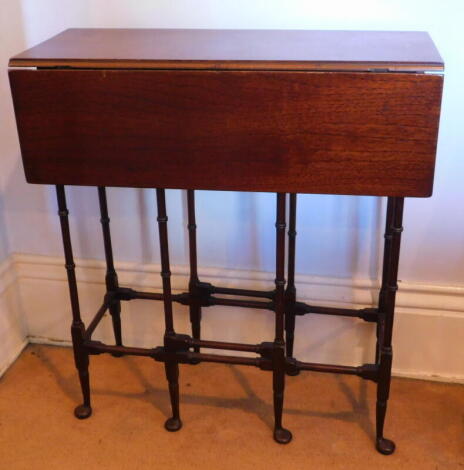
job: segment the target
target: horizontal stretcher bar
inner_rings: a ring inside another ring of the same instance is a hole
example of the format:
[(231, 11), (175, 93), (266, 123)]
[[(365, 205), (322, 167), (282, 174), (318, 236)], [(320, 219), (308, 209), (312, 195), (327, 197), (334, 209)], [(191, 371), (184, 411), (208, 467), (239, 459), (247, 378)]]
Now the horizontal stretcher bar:
[[(97, 341), (85, 341), (84, 346), (90, 354), (94, 354), (109, 353), (117, 355), (130, 355), (150, 357), (158, 361), (165, 362), (172, 359), (177, 356), (179, 363), (194, 364), (201, 362), (206, 362), (230, 364), (255, 366), (265, 370), (272, 370), (272, 360), (268, 357), (259, 357), (255, 358), (192, 352), (187, 350), (177, 351), (168, 351), (167, 348), (160, 346), (153, 348), (144, 348), (107, 345)], [(377, 364), (366, 364), (359, 366), (349, 366), (303, 362), (290, 358), (286, 358), (286, 371), (290, 372), (299, 371), (312, 371), (316, 372), (355, 375), (365, 379), (376, 381), (378, 376), (379, 368)], [(261, 349), (260, 345), (255, 346), (249, 345), (243, 345), (232, 343), (221, 343), (193, 340), (190, 345), (200, 345), (206, 347), (212, 347), (220, 344), (222, 349), (226, 349), (227, 344), (232, 346), (231, 350), (254, 352), (258, 353)], [(251, 347), (257, 350), (251, 351)]]
[(85, 339), (90, 339), (92, 334), (96, 328), (106, 312), (109, 308), (112, 302), (115, 298), (115, 293), (108, 293), (105, 297), (103, 303), (97, 312), (95, 316), (87, 328), (84, 335)]
[[(118, 300), (124, 300), (126, 301), (135, 299), (156, 300), (161, 301), (165, 298), (162, 293), (144, 292), (128, 288), (119, 287), (116, 291), (108, 293), (105, 297), (104, 301), (86, 330), (85, 335), (85, 339), (90, 339), (96, 328), (113, 301)], [(367, 321), (377, 322), (381, 316), (376, 308), (352, 309), (313, 306), (299, 302), (294, 303), (295, 315), (303, 315), (308, 313), (355, 317), (361, 318)], [(274, 311), (274, 302), (268, 302), (238, 299), (220, 298), (210, 295), (207, 299), (207, 303), (202, 306), (212, 306), (216, 305), (269, 310)], [(185, 305), (190, 305), (190, 293), (176, 294), (172, 296), (172, 300)], [(219, 288), (214, 288), (216, 292), (216, 289), (227, 295), (231, 289), (235, 292), (239, 291), (242, 296), (244, 292), (254, 292), (263, 293), (262, 297), (267, 297), (270, 292), (262, 291), (247, 291), (239, 289)]]
[(375, 364), (366, 364), (359, 366), (347, 366), (328, 364), (302, 362), (297, 360), (290, 363), (290, 367), (294, 367), (298, 370), (302, 370), (326, 373), (331, 373), (353, 375), (372, 380), (376, 380), (378, 372), (378, 366)]
[(251, 297), (266, 298), (273, 299), (275, 294), (275, 290), (269, 291), (252, 290), (246, 289), (232, 288), (211, 286), (213, 293), (217, 293), (221, 294), (243, 296), (247, 297)]
[(115, 354), (120, 356), (125, 355), (132, 355), (137, 356), (150, 357), (158, 361), (165, 362), (166, 356), (169, 356), (171, 361), (173, 355), (178, 355), (180, 363), (187, 363), (210, 362), (230, 364), (259, 366), (262, 361), (270, 362), (261, 358), (254, 358), (233, 356), (214, 354), (196, 353), (188, 351), (168, 352), (164, 347), (144, 348), (107, 345), (97, 341), (86, 341), (84, 346), (90, 354), (95, 354), (108, 353)]
[[(237, 299), (228, 299), (218, 298), (210, 295), (206, 295), (206, 302), (202, 302), (202, 306), (224, 305), (225, 306), (235, 306), (249, 308), (267, 309), (272, 310), (274, 309), (273, 302), (268, 302)], [(118, 299), (123, 300), (143, 299), (150, 300), (163, 300), (164, 298), (163, 294), (161, 293), (144, 292), (135, 290), (128, 288), (119, 288), (115, 292)], [(183, 293), (181, 294), (173, 294), (171, 297), (173, 301), (186, 305), (190, 304), (190, 293)], [(231, 294), (228, 291), (227, 294)]]
[[(218, 287), (209, 285), (208, 291), (199, 297), (203, 298), (202, 306), (212, 306), (217, 305), (274, 310), (274, 304), (272, 301), (268, 302), (238, 299), (220, 298), (211, 295), (211, 293), (221, 293), (227, 295), (235, 295), (253, 297), (267, 298), (272, 299), (274, 295), (274, 291), (261, 291)], [(293, 307), (296, 315), (313, 314), (319, 314), (356, 317), (361, 318), (367, 321), (376, 321), (379, 315), (377, 308), (350, 309), (319, 306), (315, 306), (300, 302), (295, 302)], [(122, 287), (115, 292), (117, 298), (121, 300), (143, 299), (152, 300), (164, 300), (163, 293), (144, 292)], [(172, 300), (185, 305), (189, 305), (191, 295), (187, 292), (185, 293), (172, 295)]]
[(83, 347), (91, 354), (95, 354), (108, 353), (120, 355), (128, 355), (150, 357), (154, 358), (158, 354), (162, 352), (163, 348), (159, 347), (151, 349), (147, 348), (131, 347), (123, 346), (107, 345), (98, 341), (85, 341)]
[[(187, 353), (189, 359), (193, 360), (197, 363), (198, 362), (207, 362), (228, 364), (241, 365), (248, 365), (260, 367), (262, 362), (266, 360), (259, 358), (254, 358), (233, 356), (214, 354), (197, 353), (193, 352)], [(268, 360), (265, 361), (269, 362)]]
[(259, 345), (254, 345), (238, 343), (220, 342), (218, 341), (200, 340), (192, 338), (188, 340), (189, 346), (197, 346), (202, 347), (208, 349), (222, 349), (235, 351), (250, 352), (259, 353), (261, 346)]
[(208, 306), (220, 305), (225, 306), (233, 306), (245, 308), (253, 308), (269, 310), (274, 310), (274, 302), (269, 302), (257, 301), (237, 299), (230, 299), (218, 298), (214, 296), (210, 296), (208, 300)]

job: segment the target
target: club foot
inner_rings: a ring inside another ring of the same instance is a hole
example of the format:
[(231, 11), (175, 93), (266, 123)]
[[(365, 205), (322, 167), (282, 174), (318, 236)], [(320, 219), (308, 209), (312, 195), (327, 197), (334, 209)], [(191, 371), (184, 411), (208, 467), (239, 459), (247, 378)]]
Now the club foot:
[(288, 444), (292, 439), (292, 433), (288, 430), (283, 428), (279, 428), (274, 430), (274, 440), (279, 443), (282, 444)]
[(176, 418), (169, 418), (165, 423), (165, 429), (170, 432), (175, 432), (181, 429), (182, 425), (182, 421), (180, 419)]
[(82, 420), (87, 418), (91, 416), (92, 412), (92, 408), (90, 406), (84, 405), (80, 405), (75, 408), (74, 413), (75, 417)]
[(300, 370), (296, 369), (292, 370), (287, 370), (286, 373), (288, 376), (296, 376), (300, 375)]
[(388, 455), (392, 454), (395, 450), (395, 443), (392, 441), (388, 439), (382, 438), (378, 438), (376, 442), (376, 448), (378, 452), (384, 455)]

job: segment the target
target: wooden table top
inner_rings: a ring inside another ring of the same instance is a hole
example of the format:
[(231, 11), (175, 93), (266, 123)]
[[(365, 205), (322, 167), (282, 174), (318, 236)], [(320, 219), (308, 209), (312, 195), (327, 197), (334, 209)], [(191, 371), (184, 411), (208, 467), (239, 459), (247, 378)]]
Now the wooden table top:
[(9, 74), (26, 177), (31, 183), (256, 191), (428, 197), (432, 192), (443, 77), (443, 63), (428, 34), (419, 32), (376, 32), (332, 31), (70, 29), (11, 59)]
[(443, 62), (429, 35), (424, 32), (340, 31), (266, 30), (135, 29), (69, 29), (52, 38), (12, 58), (9, 65), (13, 67), (128, 68), (175, 69), (278, 70), (407, 71), (418, 72), (443, 70)]

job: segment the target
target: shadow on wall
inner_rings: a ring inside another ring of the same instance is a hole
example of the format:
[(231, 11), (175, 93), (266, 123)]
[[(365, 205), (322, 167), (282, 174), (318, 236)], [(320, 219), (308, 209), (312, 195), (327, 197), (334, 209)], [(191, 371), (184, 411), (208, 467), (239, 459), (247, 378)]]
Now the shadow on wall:
[[(320, 195), (299, 195), (297, 217), (297, 273), (317, 276), (352, 277), (378, 279), (381, 261), (384, 204), (381, 198)], [(275, 193), (247, 193), (196, 191), (196, 211), (199, 266), (218, 267), (273, 272), (275, 268)], [(7, 183), (0, 206), (7, 201), (8, 219), (13, 236), (10, 251), (62, 257), (62, 249), (54, 186), (29, 185), (25, 181), (22, 165), (18, 156), (17, 164)], [(153, 189), (108, 188), (107, 192), (115, 257), (116, 260), (144, 263), (159, 263), (159, 250), (156, 201)], [(97, 192), (96, 188), (82, 187), (66, 187), (75, 257), (102, 260), (104, 255)], [(186, 191), (167, 190), (171, 265), (188, 265), (188, 247)], [(7, 237), (0, 230), (0, 249), (8, 250)]]
[(384, 204), (382, 198), (326, 195), (299, 195), (297, 210), (297, 264), (296, 269), (298, 273), (321, 276), (350, 277), (377, 279), (379, 275), (381, 256), (382, 244)]
[(8, 228), (10, 253), (18, 252), (23, 253), (30, 253), (46, 255), (62, 255), (58, 220), (53, 188), (40, 185), (26, 184), (21, 158), (18, 151), (15, 166), (4, 186), (4, 201), (6, 209), (6, 217)]
[(5, 210), (4, 203), (4, 198), (2, 194), (0, 194), (0, 263), (8, 257), (9, 253), (9, 245), (6, 230)]

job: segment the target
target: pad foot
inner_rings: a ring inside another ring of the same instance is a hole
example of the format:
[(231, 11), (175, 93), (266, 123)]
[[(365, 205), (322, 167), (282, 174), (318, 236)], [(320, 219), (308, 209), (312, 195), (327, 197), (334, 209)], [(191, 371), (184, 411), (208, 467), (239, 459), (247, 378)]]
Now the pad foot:
[(378, 452), (384, 455), (388, 455), (392, 454), (395, 450), (395, 443), (392, 441), (388, 439), (382, 438), (378, 438), (376, 442), (376, 448)]
[(274, 440), (279, 443), (282, 444), (288, 444), (292, 439), (292, 434), (289, 430), (282, 428), (274, 430)]
[(180, 419), (171, 417), (167, 421), (166, 419), (165, 426), (164, 424), (166, 430), (170, 432), (175, 432), (181, 429), (182, 425), (182, 421)]
[(92, 412), (92, 408), (90, 406), (84, 405), (80, 405), (75, 408), (74, 413), (75, 417), (82, 420), (87, 418), (91, 416)]

